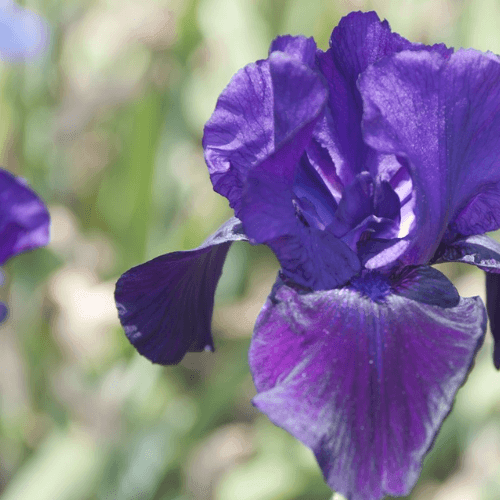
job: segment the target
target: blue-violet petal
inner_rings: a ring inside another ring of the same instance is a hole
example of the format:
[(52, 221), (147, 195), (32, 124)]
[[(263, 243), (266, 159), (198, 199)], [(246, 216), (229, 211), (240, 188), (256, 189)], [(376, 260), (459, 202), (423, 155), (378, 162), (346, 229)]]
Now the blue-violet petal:
[(10, 258), (17, 254), (34, 249), (47, 244), (49, 239), (50, 216), (43, 202), (34, 191), (29, 188), (24, 180), (16, 177), (6, 170), (0, 169), (0, 265)]
[[(494, 213), (500, 196), (500, 95), (497, 91), (497, 83), (500, 78), (500, 59), (492, 54), (485, 54), (472, 50), (460, 50), (447, 58), (436, 52), (419, 51), (415, 52), (405, 51), (386, 58), (368, 68), (360, 77), (358, 85), (364, 101), (363, 129), (365, 141), (379, 152), (398, 155), (407, 159), (416, 192), (416, 228), (412, 235), (413, 243), (401, 260), (407, 264), (422, 264), (431, 259), (447, 227), (466, 235), (496, 229), (497, 217)], [(482, 221), (477, 217), (478, 211), (483, 214)]]
[(271, 53), (267, 60), (248, 65), (237, 73), (220, 96), (213, 114), (205, 126), (203, 142), (205, 157), (215, 191), (227, 197), (238, 218), (241, 206), (241, 193), (249, 172), (272, 153), (279, 150), (284, 143), (294, 136), (306, 125), (316, 118), (324, 106), (327, 92), (319, 73), (312, 69), (298, 58), (282, 52), (277, 51)]

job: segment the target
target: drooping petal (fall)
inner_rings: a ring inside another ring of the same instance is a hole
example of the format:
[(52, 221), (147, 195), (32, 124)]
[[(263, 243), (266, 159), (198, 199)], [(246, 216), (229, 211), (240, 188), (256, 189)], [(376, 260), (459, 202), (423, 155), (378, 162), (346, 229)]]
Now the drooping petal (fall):
[(233, 241), (247, 239), (242, 231), (241, 222), (233, 217), (223, 225), (199, 247), (192, 250), (175, 252), (163, 255), (129, 270), (120, 277), (116, 285), (115, 298), (121, 323), (129, 340), (140, 353), (155, 363), (164, 364), (174, 364), (179, 362), (187, 352), (196, 352), (213, 349), (211, 326), (215, 290), (220, 277), (227, 253)]
[[(367, 273), (350, 287), (313, 293), (302, 293), (278, 282), (257, 320), (249, 354), (250, 366), (258, 393), (253, 403), (276, 424), (284, 428), (313, 450), (328, 484), (351, 500), (380, 500), (385, 494), (403, 495), (408, 493), (418, 478), (423, 458), (430, 448), (443, 420), (450, 411), (456, 392), (467, 376), (475, 354), (482, 342), (486, 323), (486, 309), (479, 298), (460, 299), (450, 282), (438, 271), (429, 272), (425, 268), (392, 280), (378, 273)], [(445, 307), (436, 304), (435, 289), (445, 298)]]

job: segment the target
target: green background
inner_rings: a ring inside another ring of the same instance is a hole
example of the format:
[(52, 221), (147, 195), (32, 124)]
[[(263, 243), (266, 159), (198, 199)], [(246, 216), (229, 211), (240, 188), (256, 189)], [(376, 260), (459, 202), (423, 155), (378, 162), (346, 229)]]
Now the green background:
[[(253, 325), (275, 278), (278, 265), (269, 249), (237, 243), (232, 246), (217, 294), (213, 325), (216, 353), (189, 354), (178, 366), (162, 368), (137, 355), (120, 329), (113, 301), (114, 282), (127, 268), (167, 252), (196, 247), (231, 214), (226, 201), (212, 191), (201, 147), (202, 131), (220, 93), (234, 72), (249, 62), (265, 57), (274, 36), (287, 33), (314, 36), (320, 48), (327, 49), (329, 34), (342, 16), (352, 10), (376, 10), (401, 34), (413, 41), (471, 47), (500, 53), (500, 2), (496, 0), (371, 1), (259, 0), (98, 0), (44, 0), (23, 2), (48, 20), (52, 27), (51, 45), (44, 57), (25, 65), (0, 64), (0, 164), (26, 179), (47, 202), (52, 216), (52, 243), (46, 248), (15, 258), (4, 267), (6, 278), (0, 297), (10, 305), (10, 318), (0, 328), (0, 500), (287, 500), (325, 500), (331, 496), (310, 451), (254, 409), (250, 401), (255, 393), (246, 360)], [(498, 500), (500, 496), (500, 376), (492, 365), (489, 333), (473, 370), (424, 465), (423, 473), (410, 498), (414, 500)], [(451, 265), (442, 267), (464, 296), (483, 295), (484, 277), (477, 269)]]

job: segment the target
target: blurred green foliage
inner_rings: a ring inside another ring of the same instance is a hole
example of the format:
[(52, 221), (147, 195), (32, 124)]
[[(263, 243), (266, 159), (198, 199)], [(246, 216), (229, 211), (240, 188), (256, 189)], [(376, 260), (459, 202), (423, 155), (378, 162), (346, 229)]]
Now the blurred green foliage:
[[(226, 202), (212, 192), (201, 149), (202, 131), (219, 94), (233, 73), (247, 63), (266, 56), (268, 45), (278, 33), (313, 35), (324, 50), (331, 30), (347, 11), (376, 9), (398, 32), (415, 41), (467, 45), (500, 53), (499, 0), (440, 1), (198, 0), (28, 0), (23, 4), (45, 16), (52, 26), (51, 48), (42, 59), (22, 66), (0, 65), (0, 155), (5, 168), (25, 177), (48, 203), (54, 220), (50, 247), (18, 257), (4, 267), (8, 279), (0, 292), (11, 308), (10, 319), (0, 328), (0, 500), (191, 500), (322, 500), (332, 497), (309, 450), (257, 412), (250, 403), (254, 392), (246, 357), (253, 324), (271, 286), (278, 266), (269, 249), (233, 244), (217, 294), (214, 321), (216, 353), (189, 354), (178, 367), (155, 367), (134, 352), (118, 324), (112, 296), (115, 279), (129, 267), (166, 252), (195, 247), (231, 214)], [(488, 340), (427, 460), (411, 499), (500, 499), (500, 379), (490, 362), (491, 344)], [(482, 274), (464, 266), (443, 266), (464, 295), (482, 294)]]

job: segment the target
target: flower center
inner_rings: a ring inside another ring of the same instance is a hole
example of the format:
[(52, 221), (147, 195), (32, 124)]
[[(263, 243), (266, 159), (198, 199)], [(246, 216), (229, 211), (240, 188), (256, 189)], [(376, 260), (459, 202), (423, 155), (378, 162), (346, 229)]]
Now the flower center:
[(382, 302), (386, 296), (390, 294), (391, 290), (391, 286), (387, 276), (384, 275), (377, 271), (365, 270), (351, 280), (349, 287), (377, 302)]

